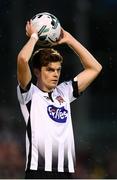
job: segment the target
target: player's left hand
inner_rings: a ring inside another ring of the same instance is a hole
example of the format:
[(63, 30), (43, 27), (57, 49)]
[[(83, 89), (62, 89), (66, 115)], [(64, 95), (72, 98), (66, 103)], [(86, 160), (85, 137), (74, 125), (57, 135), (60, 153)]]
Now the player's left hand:
[(59, 38), (55, 44), (54, 45), (64, 44), (65, 43), (69, 44), (70, 38), (72, 37), (70, 33), (66, 31), (62, 28), (61, 31), (60, 37)]

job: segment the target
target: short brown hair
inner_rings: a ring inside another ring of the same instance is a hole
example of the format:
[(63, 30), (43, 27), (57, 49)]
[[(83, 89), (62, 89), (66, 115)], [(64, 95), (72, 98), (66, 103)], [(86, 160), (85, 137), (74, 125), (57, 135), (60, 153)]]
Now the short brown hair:
[(42, 48), (34, 52), (34, 53), (32, 57), (32, 66), (33, 68), (37, 68), (37, 69), (41, 70), (42, 65), (43, 66), (47, 66), (49, 63), (54, 62), (58, 62), (58, 61), (62, 63), (63, 62), (63, 58), (58, 51), (52, 48)]

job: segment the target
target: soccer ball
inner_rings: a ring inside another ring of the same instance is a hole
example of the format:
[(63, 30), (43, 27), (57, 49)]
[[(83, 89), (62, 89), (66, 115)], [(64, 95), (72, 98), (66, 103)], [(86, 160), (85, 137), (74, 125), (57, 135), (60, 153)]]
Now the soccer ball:
[(32, 18), (32, 25), (34, 25), (34, 26), (38, 32), (38, 35), (39, 39), (37, 43), (39, 44), (37, 45), (44, 46), (51, 46), (59, 39), (61, 32), (61, 26), (59, 20), (52, 14), (45, 12), (37, 14), (33, 17)]

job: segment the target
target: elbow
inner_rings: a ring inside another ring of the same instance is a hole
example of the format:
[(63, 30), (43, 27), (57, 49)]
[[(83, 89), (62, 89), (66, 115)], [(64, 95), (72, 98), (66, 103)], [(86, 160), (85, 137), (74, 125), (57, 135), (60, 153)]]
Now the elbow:
[(98, 71), (98, 75), (102, 70), (102, 65), (100, 63), (99, 66), (97, 70)]
[(99, 63), (97, 67), (93, 69), (95, 79), (101, 72), (102, 70), (102, 65), (100, 64)]
[(20, 63), (25, 64), (27, 61), (25, 56), (21, 54), (19, 54), (17, 58), (17, 61), (20, 65)]
[(99, 64), (98, 65), (95, 69), (95, 71), (97, 75), (101, 73), (100, 72), (102, 71), (102, 66), (103, 65)]

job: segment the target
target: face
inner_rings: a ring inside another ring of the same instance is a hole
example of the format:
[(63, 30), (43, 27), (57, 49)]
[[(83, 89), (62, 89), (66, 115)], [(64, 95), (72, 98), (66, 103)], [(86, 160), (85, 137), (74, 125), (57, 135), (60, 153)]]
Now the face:
[(49, 92), (50, 91), (56, 87), (58, 83), (60, 77), (61, 69), (61, 63), (59, 62), (52, 62), (51, 64), (50, 62), (48, 66), (43, 66), (41, 69), (41, 71), (38, 70), (37, 79), (37, 84), (38, 86), (41, 90)]

